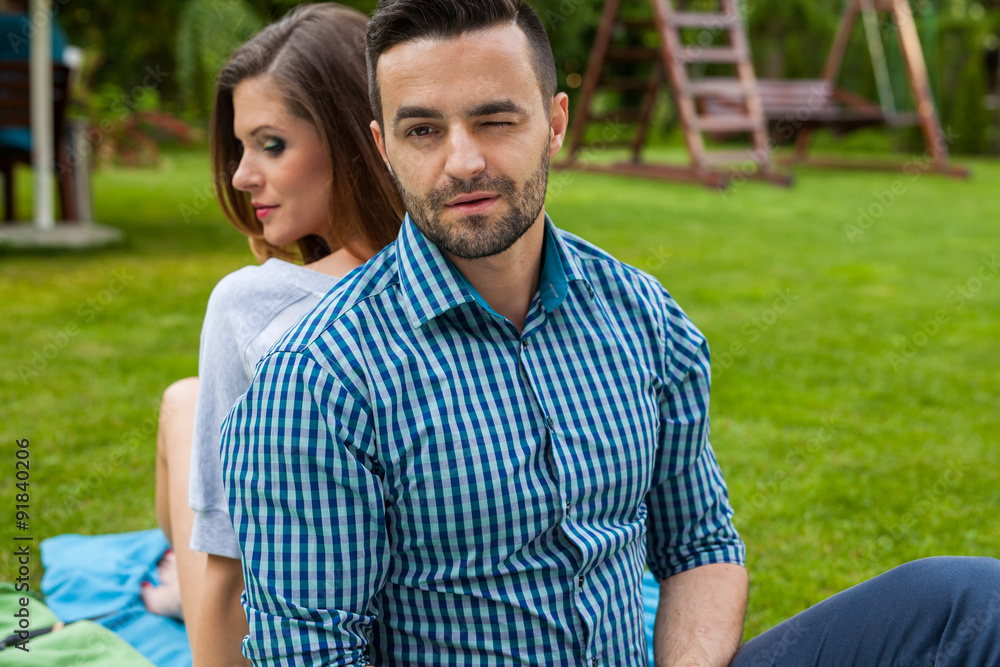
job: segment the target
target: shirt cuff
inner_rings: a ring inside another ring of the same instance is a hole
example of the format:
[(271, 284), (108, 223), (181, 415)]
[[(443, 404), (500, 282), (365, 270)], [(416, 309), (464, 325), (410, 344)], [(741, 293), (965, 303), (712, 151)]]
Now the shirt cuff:
[(697, 551), (682, 558), (673, 558), (666, 562), (657, 562), (658, 559), (651, 558), (647, 560), (647, 565), (657, 582), (661, 582), (665, 579), (685, 571), (709, 564), (724, 563), (746, 566), (746, 551), (744, 543), (737, 537), (735, 540), (727, 544), (718, 544), (713, 548)]
[(189, 545), (192, 550), (209, 554), (236, 559), (241, 559), (241, 552), (238, 539), (233, 529), (230, 518), (227, 512), (215, 510), (194, 510), (195, 517), (192, 528), (192, 533)]

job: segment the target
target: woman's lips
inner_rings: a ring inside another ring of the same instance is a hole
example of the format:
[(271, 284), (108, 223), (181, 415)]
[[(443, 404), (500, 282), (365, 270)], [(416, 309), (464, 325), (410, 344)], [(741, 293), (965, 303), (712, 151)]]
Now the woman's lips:
[(279, 207), (275, 206), (258, 206), (254, 209), (259, 220), (263, 220), (273, 211)]

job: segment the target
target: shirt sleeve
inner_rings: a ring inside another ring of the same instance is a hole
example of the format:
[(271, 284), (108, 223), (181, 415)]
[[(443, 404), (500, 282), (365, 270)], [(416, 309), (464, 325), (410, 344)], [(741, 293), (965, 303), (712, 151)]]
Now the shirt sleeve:
[(368, 647), (389, 560), (381, 466), (376, 462), (369, 410), (358, 392), (303, 352), (275, 351), (262, 361), (247, 393), (234, 407), (222, 428), (223, 474), (232, 509), (233, 523), (242, 545), (246, 589), (243, 601), (250, 627), (242, 650), (257, 666), (368, 665)]
[(193, 550), (236, 559), (240, 558), (240, 548), (230, 521), (228, 503), (223, 486), (219, 450), (219, 429), (233, 405), (247, 389), (250, 381), (242, 357), (240, 329), (244, 321), (240, 319), (242, 295), (234, 287), (234, 278), (228, 277), (217, 286), (210, 297), (201, 333), (199, 357), (199, 383), (192, 438), (191, 465), (189, 483), (189, 503), (194, 513), (190, 546)]
[(727, 488), (709, 440), (710, 361), (707, 342), (684, 317), (682, 322), (672, 327), (680, 342), (668, 344), (676, 378), (660, 398), (660, 420), (659, 455), (654, 470), (652, 486), (647, 496), (647, 564), (658, 581), (687, 570), (711, 563), (745, 564), (745, 547), (732, 522), (733, 511), (729, 503)]

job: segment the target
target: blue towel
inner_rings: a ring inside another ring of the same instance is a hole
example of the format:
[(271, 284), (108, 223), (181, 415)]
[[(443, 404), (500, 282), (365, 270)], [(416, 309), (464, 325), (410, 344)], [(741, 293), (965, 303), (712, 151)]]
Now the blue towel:
[(45, 540), (40, 544), (42, 561), (45, 571), (40, 585), (49, 607), (64, 623), (94, 617), (97, 622), (115, 632), (158, 667), (190, 667), (193, 662), (184, 625), (176, 620), (149, 613), (144, 607), (140, 595), (142, 580), (158, 583), (156, 564), (169, 546), (161, 531), (156, 529), (141, 532), (97, 536), (63, 535)]
[[(118, 634), (158, 667), (191, 667), (191, 656), (186, 634), (182, 623), (146, 612), (139, 595), (142, 580), (157, 582), (156, 564), (168, 546), (161, 530), (151, 530), (127, 534), (96, 536), (64, 535), (43, 541), (41, 545), (42, 559), (45, 570), (41, 586), (49, 607), (64, 622), (103, 616), (98, 622)], [(649, 653), (649, 666), (653, 667), (653, 629), (659, 598), (659, 585), (647, 570), (642, 581), (645, 628)]]
[(647, 641), (649, 663), (649, 667), (655, 667), (654, 661), (653, 644), (653, 632), (656, 613), (659, 602), (659, 585), (648, 570), (644, 572), (642, 584), (642, 590), (644, 606), (644, 618)]

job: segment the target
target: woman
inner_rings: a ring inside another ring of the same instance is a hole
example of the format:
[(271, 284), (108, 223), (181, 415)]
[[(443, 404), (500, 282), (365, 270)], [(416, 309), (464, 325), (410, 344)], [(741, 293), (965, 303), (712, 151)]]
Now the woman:
[[(158, 520), (174, 550), (160, 565), (162, 587), (144, 586), (143, 596), (149, 610), (185, 618), (196, 664), (241, 664), (240, 644), (248, 629), (239, 598), (243, 588), (239, 546), (231, 526), (221, 476), (219, 429), (228, 411), (249, 386), (256, 363), (271, 345), (346, 274), (395, 239), (404, 210), (369, 132), (370, 110), (363, 50), (367, 16), (336, 4), (301, 6), (239, 48), (219, 75), (212, 124), (212, 158), (218, 199), (229, 221), (249, 238), (253, 251), (264, 265), (241, 269), (222, 280), (211, 295), (201, 338), (199, 377), (180, 381), (164, 392), (158, 439), (156, 506)], [(302, 257), (304, 267), (286, 260)]]

